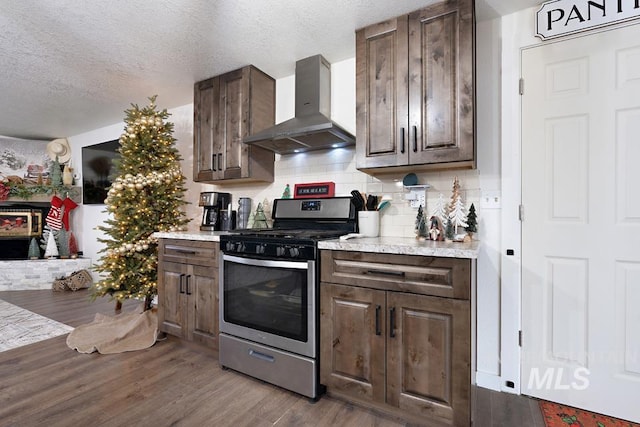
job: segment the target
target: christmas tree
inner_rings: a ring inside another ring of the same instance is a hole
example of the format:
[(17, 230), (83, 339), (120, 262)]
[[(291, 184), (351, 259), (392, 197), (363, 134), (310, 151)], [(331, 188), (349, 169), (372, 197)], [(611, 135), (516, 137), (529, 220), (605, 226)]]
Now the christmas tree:
[(62, 175), (61, 168), (57, 155), (51, 165), (50, 172), (51, 185), (56, 188), (61, 187), (62, 185)]
[(47, 235), (47, 242), (45, 246), (45, 250), (44, 257), (47, 258), (54, 258), (58, 257), (59, 254), (56, 241), (55, 238), (55, 233), (54, 231), (50, 231)]
[(57, 232), (58, 236), (57, 243), (58, 241), (58, 249), (60, 258), (69, 258), (70, 255), (69, 250), (69, 238), (68, 233), (64, 227)]
[(291, 192), (289, 184), (286, 184), (286, 186), (283, 192), (282, 197), (284, 199), (290, 199), (291, 197)]
[(477, 217), (475, 209), (474, 204), (472, 203), (469, 209), (466, 222), (467, 222), (467, 227), (464, 229), (469, 233), (473, 233), (477, 232)]
[(417, 216), (416, 215), (415, 228), (416, 236), (417, 238), (422, 237), (426, 237), (427, 235), (427, 227), (423, 209), (421, 204), (418, 209)]
[(449, 218), (446, 223), (445, 232), (445, 239), (450, 241), (454, 239), (454, 235), (455, 235), (454, 231), (454, 227), (452, 222)]
[(78, 254), (78, 246), (77, 241), (73, 232), (69, 232), (69, 254), (71, 258), (77, 258)]
[(436, 202), (432, 215), (438, 217), (442, 223), (445, 223), (448, 217), (447, 206), (445, 202), (444, 197), (442, 193), (440, 193), (439, 196), (438, 200)]
[(35, 237), (31, 239), (28, 251), (28, 258), (31, 259), (39, 259), (40, 257), (40, 249), (37, 242), (36, 238)]
[(449, 214), (448, 216), (451, 221), (452, 225), (454, 229), (454, 234), (458, 234), (458, 227), (467, 227), (466, 219), (465, 206), (462, 200), (460, 192), (459, 182), (457, 177), (455, 177), (453, 185), (453, 190), (451, 198), (451, 203), (449, 207)]
[(159, 111), (155, 106), (155, 96), (150, 98), (150, 104), (142, 109), (133, 104), (131, 109), (126, 110), (125, 127), (119, 141), (120, 160), (114, 161), (115, 177), (106, 198), (107, 211), (112, 215), (99, 229), (109, 237), (98, 240), (106, 245), (96, 269), (103, 278), (94, 286), (93, 297), (109, 295), (116, 300), (116, 312), (120, 309), (123, 300), (133, 298), (145, 300), (144, 309), (150, 309), (153, 296), (157, 294), (157, 239), (151, 236), (154, 232), (178, 231), (188, 222), (182, 209), (184, 204), (185, 178), (179, 166), (180, 157), (173, 136), (173, 124), (166, 120), (170, 114), (165, 110)]

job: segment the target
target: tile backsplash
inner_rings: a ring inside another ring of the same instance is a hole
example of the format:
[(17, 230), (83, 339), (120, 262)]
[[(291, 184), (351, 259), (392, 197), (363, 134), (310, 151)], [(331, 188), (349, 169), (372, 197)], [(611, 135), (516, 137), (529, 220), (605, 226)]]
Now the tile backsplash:
[[(188, 178), (188, 191), (186, 197), (191, 204), (187, 206), (187, 214), (192, 219), (188, 230), (197, 230), (200, 224), (202, 211), (197, 205), (198, 195), (201, 191), (213, 191), (230, 192), (233, 196), (233, 209), (237, 209), (237, 205), (239, 197), (248, 197), (252, 199), (252, 212), (258, 204), (266, 199), (270, 203), (276, 198), (280, 198), (287, 184), (293, 189), (296, 183), (325, 182), (335, 182), (336, 196), (348, 196), (353, 189), (366, 193), (391, 198), (391, 206), (384, 210), (381, 216), (380, 236), (391, 236), (414, 237), (415, 220), (418, 209), (411, 207), (405, 197), (408, 193), (402, 185), (402, 180), (406, 173), (388, 174), (374, 177), (357, 170), (355, 166), (355, 150), (351, 148), (336, 149), (286, 155), (276, 155), (275, 172), (275, 179), (273, 183), (232, 184), (218, 185), (194, 183), (190, 178), (192, 174), (191, 157), (183, 154), (191, 152), (179, 147), (185, 158), (183, 162), (183, 171)], [(419, 184), (430, 184), (426, 194), (427, 211), (430, 215), (435, 203), (441, 192), (448, 203), (451, 196), (453, 181), (456, 176), (459, 178), (462, 196), (467, 208), (473, 201), (477, 209), (480, 192), (478, 174), (476, 170), (464, 171), (416, 173)]]

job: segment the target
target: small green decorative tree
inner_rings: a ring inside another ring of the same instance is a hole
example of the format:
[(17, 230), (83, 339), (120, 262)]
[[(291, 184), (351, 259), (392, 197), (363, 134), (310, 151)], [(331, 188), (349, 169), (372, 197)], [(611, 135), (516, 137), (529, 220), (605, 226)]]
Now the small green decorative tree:
[(37, 239), (35, 237), (31, 239), (28, 251), (28, 258), (31, 259), (39, 259), (40, 257), (40, 249), (38, 245)]
[(97, 227), (109, 237), (98, 240), (106, 245), (96, 269), (103, 277), (93, 288), (93, 298), (109, 295), (116, 300), (116, 311), (120, 310), (123, 300), (133, 298), (144, 300), (144, 310), (150, 309), (153, 298), (157, 293), (157, 239), (153, 237), (154, 232), (178, 231), (188, 222), (182, 209), (184, 205), (185, 178), (181, 171), (179, 163), (180, 158), (173, 136), (173, 124), (165, 121), (169, 115), (166, 109), (161, 111), (156, 108), (154, 95), (148, 106), (141, 108), (134, 104), (131, 109), (126, 110), (125, 127), (119, 141), (120, 160), (114, 162), (116, 176), (106, 198), (107, 210), (111, 215), (104, 225)]
[(416, 237), (418, 238), (427, 236), (427, 227), (424, 213), (422, 205), (420, 205), (417, 214), (415, 222), (415, 229)]
[(468, 213), (466, 223), (467, 221), (467, 227), (464, 229), (470, 234), (477, 232), (477, 219), (475, 207), (473, 203), (470, 206)]
[(454, 228), (453, 223), (450, 218), (449, 218), (446, 223), (445, 232), (445, 236), (446, 240), (453, 240), (454, 238), (455, 232)]
[(61, 187), (63, 183), (62, 182), (62, 173), (59, 161), (57, 155), (51, 165), (50, 173), (51, 185), (52, 187), (57, 188)]
[(69, 249), (69, 236), (67, 232), (64, 227), (57, 232), (58, 236), (57, 243), (58, 241), (58, 250), (60, 258), (69, 258), (70, 254)]

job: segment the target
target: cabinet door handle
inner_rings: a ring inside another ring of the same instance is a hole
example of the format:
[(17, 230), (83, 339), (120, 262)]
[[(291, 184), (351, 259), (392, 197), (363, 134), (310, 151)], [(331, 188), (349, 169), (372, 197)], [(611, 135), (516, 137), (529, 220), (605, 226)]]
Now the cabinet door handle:
[(367, 270), (366, 274), (387, 275), (394, 276), (403, 277), (405, 276), (405, 272), (401, 271), (395, 271), (377, 270), (373, 270), (369, 269), (371, 270)]
[(405, 129), (403, 126), (401, 129), (401, 145), (400, 150), (403, 155), (405, 152)]
[(377, 336), (381, 335), (381, 330), (380, 317), (381, 307), (380, 305), (376, 305), (375, 312), (375, 332)]
[(186, 282), (186, 293), (187, 295), (191, 295), (192, 294), (190, 290), (190, 279), (191, 275), (187, 275), (185, 280)]
[(211, 165), (211, 169), (214, 171), (216, 171), (216, 154), (212, 154)]
[(413, 133), (414, 137), (413, 144), (413, 151), (416, 152), (418, 151), (417, 137), (417, 133), (418, 131), (417, 126), (413, 126)]
[(218, 170), (221, 171), (222, 169), (222, 153), (218, 153)]
[(390, 319), (389, 323), (390, 329), (389, 336), (392, 338), (396, 337), (395, 336), (395, 311), (396, 311), (395, 307), (391, 307), (389, 311), (390, 315)]
[(185, 274), (180, 274), (179, 279), (179, 292), (180, 294), (184, 294), (185, 292), (183, 286), (184, 281), (183, 280), (185, 276)]

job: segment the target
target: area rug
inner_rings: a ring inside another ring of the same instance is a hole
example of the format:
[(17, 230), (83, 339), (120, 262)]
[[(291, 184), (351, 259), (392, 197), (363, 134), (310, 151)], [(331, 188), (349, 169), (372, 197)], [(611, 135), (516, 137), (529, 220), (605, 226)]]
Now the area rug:
[(42, 316), (2, 300), (0, 300), (0, 352), (23, 346), (58, 336), (66, 334), (75, 328)]
[(640, 424), (622, 420), (568, 406), (541, 400), (539, 403), (540, 407), (546, 427), (564, 427), (568, 426), (587, 427), (640, 427)]
[(139, 309), (133, 312), (119, 314), (115, 316), (109, 316), (97, 313), (92, 323), (79, 326), (67, 337), (67, 346), (81, 353), (91, 353), (96, 351), (102, 354), (112, 354), (144, 349), (150, 347), (156, 342), (158, 330), (157, 313), (153, 310), (143, 311)]

